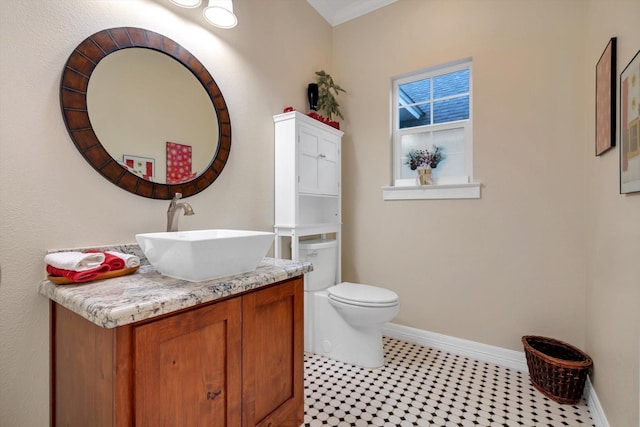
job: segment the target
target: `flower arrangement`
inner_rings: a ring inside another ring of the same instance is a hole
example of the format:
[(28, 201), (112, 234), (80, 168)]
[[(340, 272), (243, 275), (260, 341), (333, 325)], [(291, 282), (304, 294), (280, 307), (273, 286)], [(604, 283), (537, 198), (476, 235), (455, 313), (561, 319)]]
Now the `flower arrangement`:
[(435, 169), (440, 162), (444, 160), (446, 156), (443, 152), (443, 148), (439, 146), (432, 146), (432, 150), (424, 149), (413, 149), (408, 154), (408, 158), (405, 164), (409, 165), (411, 170), (431, 168), (429, 169)]

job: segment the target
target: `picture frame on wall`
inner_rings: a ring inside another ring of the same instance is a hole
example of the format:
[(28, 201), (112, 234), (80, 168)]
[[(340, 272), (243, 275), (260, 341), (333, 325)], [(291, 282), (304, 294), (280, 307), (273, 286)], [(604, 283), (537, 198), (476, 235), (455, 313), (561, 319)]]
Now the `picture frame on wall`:
[(620, 76), (620, 182), (620, 194), (640, 192), (640, 49), (624, 69)]
[(612, 37), (609, 41), (596, 66), (596, 114), (595, 121), (596, 125), (595, 134), (596, 139), (595, 144), (595, 155), (598, 157), (615, 146), (616, 126), (615, 127), (616, 107), (616, 37)]

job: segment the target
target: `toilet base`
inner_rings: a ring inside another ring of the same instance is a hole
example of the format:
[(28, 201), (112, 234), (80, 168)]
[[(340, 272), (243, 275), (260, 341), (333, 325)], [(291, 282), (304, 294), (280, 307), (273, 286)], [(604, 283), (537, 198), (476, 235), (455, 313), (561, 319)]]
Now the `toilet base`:
[(348, 343), (340, 340), (325, 340), (321, 343), (322, 351), (314, 353), (339, 361), (366, 368), (379, 368), (384, 366), (384, 357), (382, 337), (380, 333), (372, 335), (370, 334), (358, 334), (356, 330), (356, 333), (350, 335)]
[(366, 368), (378, 368), (384, 366), (384, 358), (381, 325), (371, 328), (355, 328), (345, 321), (335, 308), (331, 305), (326, 291), (317, 291), (315, 292), (305, 292), (306, 301), (305, 324), (305, 351), (313, 353), (346, 363), (352, 364)]

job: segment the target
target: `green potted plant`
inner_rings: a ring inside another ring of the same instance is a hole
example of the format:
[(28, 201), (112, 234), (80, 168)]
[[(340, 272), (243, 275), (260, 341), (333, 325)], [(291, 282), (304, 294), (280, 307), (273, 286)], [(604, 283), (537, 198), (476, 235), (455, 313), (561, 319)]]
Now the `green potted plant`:
[(318, 97), (317, 108), (319, 112), (323, 113), (324, 117), (312, 112), (311, 116), (332, 126), (339, 129), (339, 123), (332, 118), (336, 116), (344, 120), (344, 118), (339, 109), (339, 104), (336, 99), (340, 92), (347, 92), (336, 84), (330, 74), (326, 73), (323, 69), (315, 73), (316, 75), (318, 90)]

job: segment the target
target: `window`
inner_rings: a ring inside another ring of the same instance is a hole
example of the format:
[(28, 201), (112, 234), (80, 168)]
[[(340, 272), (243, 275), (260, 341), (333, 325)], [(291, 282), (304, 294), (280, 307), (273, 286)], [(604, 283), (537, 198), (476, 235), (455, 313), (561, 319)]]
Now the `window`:
[(444, 157), (433, 171), (434, 186), (453, 185), (463, 186), (470, 183), (472, 176), (472, 62), (470, 58), (460, 61), (426, 69), (394, 78), (393, 83), (393, 119), (394, 187), (416, 187), (417, 172), (407, 162), (411, 150), (431, 150), (439, 146)]

